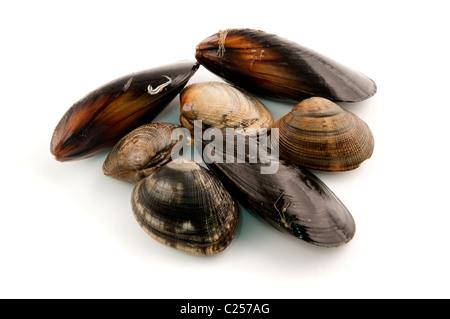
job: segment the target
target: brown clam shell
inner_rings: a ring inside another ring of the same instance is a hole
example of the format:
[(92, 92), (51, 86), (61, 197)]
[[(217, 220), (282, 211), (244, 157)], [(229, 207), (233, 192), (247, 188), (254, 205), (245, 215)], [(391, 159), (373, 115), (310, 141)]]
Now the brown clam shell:
[(214, 34), (199, 43), (196, 49), (196, 58), (199, 63), (215, 74), (253, 94), (277, 100), (297, 103), (303, 99), (313, 96), (318, 96), (337, 101), (355, 102), (364, 100), (374, 95), (377, 89), (375, 82), (361, 73), (345, 66), (325, 56), (305, 47), (281, 37), (258, 30), (248, 29), (228, 29)]
[(366, 123), (353, 113), (343, 109), (338, 105), (329, 100), (317, 97), (313, 97), (300, 102), (291, 112), (278, 120), (274, 127), (279, 129), (279, 143), (274, 143), (273, 147), (278, 147), (281, 156), (292, 162), (312, 169), (330, 171), (347, 171), (359, 167), (362, 162), (371, 157), (374, 147), (374, 138), (370, 129)]
[(164, 244), (184, 252), (196, 255), (211, 255), (219, 253), (229, 246), (236, 234), (238, 227), (240, 214), (238, 205), (215, 175), (193, 161), (185, 159), (178, 159), (168, 163), (153, 174), (143, 179), (136, 184), (133, 190), (131, 199), (133, 212), (138, 223), (151, 237)]
[(261, 129), (269, 130), (274, 123), (274, 117), (264, 104), (252, 95), (243, 90), (222, 82), (203, 82), (193, 84), (186, 87), (180, 94), (180, 123), (193, 134), (194, 132), (194, 120), (201, 120), (203, 125), (203, 129), (212, 127), (217, 129), (230, 128), (239, 128), (246, 132), (257, 132)]
[(132, 183), (135, 183), (141, 179), (151, 174), (171, 160), (171, 152), (178, 140), (172, 140), (172, 134), (175, 129), (180, 128), (180, 126), (172, 123), (153, 123), (146, 124), (135, 129), (122, 138), (113, 148), (105, 160), (103, 166), (103, 171), (105, 175), (120, 180)]

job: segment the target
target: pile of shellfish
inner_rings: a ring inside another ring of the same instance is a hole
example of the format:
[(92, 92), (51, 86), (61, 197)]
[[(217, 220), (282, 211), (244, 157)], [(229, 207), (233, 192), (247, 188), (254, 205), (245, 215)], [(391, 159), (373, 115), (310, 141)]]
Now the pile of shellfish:
[[(337, 247), (346, 244), (354, 237), (356, 228), (352, 215), (331, 189), (309, 170), (346, 171), (355, 169), (372, 156), (375, 140), (368, 125), (356, 115), (340, 107), (338, 102), (358, 102), (370, 98), (377, 90), (375, 82), (366, 76), (310, 49), (276, 35), (253, 29), (228, 29), (209, 36), (196, 47), (195, 61), (184, 61), (131, 74), (112, 81), (87, 94), (68, 110), (55, 128), (51, 143), (51, 152), (58, 161), (77, 160), (92, 156), (105, 149), (112, 148), (103, 164), (103, 174), (135, 185), (131, 195), (131, 210), (142, 229), (159, 242), (184, 252), (199, 255), (213, 255), (226, 249), (235, 237), (240, 220), (239, 202), (272, 227), (316, 246)], [(178, 95), (180, 100), (180, 123), (152, 123), (153, 119)], [(191, 136), (190, 142), (203, 157), (204, 166), (189, 158), (177, 158), (173, 156), (184, 142), (184, 130)], [(292, 110), (276, 121), (270, 111), (258, 98), (266, 98), (293, 104)], [(188, 83), (201, 65), (221, 78), (223, 82)], [(209, 143), (205, 142), (206, 133), (212, 129), (216, 138)], [(271, 137), (271, 144), (259, 137), (260, 132), (267, 132)], [(276, 170), (268, 175), (261, 172), (269, 166), (276, 166)], [(242, 141), (243, 148), (229, 142), (229, 137)], [(256, 161), (251, 150), (253, 145), (258, 151)]]

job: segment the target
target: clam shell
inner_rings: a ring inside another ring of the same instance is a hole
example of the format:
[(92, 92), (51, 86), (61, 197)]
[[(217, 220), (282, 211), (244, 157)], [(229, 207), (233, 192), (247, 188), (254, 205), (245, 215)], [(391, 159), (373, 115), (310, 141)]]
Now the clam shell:
[(166, 245), (187, 253), (198, 255), (211, 255), (221, 252), (230, 244), (236, 233), (239, 222), (239, 209), (237, 204), (218, 179), (209, 171), (190, 160), (178, 159), (164, 166), (151, 175), (143, 179), (136, 184), (133, 190), (131, 199), (133, 212), (138, 223), (151, 237)]
[(181, 113), (179, 122), (193, 134), (194, 132), (194, 120), (201, 120), (203, 124), (203, 129), (211, 127), (220, 129), (225, 128), (240, 128), (244, 131), (257, 133), (262, 128), (269, 130), (274, 123), (274, 119), (267, 107), (256, 98), (243, 90), (221, 82), (205, 82), (201, 83), (196, 83), (188, 86), (181, 92), (180, 97), (181, 104), (180, 109)]
[(105, 160), (103, 166), (103, 171), (106, 176), (132, 183), (135, 183), (141, 179), (151, 174), (171, 160), (171, 150), (179, 140), (172, 140), (172, 134), (175, 129), (180, 128), (180, 126), (172, 123), (153, 123), (146, 124), (135, 129), (122, 138), (113, 148)]
[(91, 92), (72, 106), (61, 119), (54, 131), (51, 142), (51, 152), (57, 160), (64, 161), (80, 159), (91, 156), (104, 149), (112, 146), (126, 134), (135, 128), (151, 121), (163, 108), (169, 104), (183, 88), (199, 67), (198, 62), (184, 61), (177, 63), (135, 73), (117, 79)]
[(281, 37), (258, 30), (248, 29), (229, 29), (212, 35), (201, 42), (196, 49), (196, 58), (199, 63), (215, 74), (253, 94), (277, 100), (297, 103), (303, 99), (313, 96), (325, 97), (332, 100), (354, 102), (364, 100), (374, 95), (377, 89), (374, 81), (361, 73), (351, 69), (321, 54)]
[(359, 167), (362, 162), (371, 157), (374, 147), (374, 139), (371, 131), (367, 124), (356, 115), (342, 108), (338, 105), (326, 99), (315, 97), (301, 102), (288, 114), (278, 120), (274, 127), (279, 129), (279, 144), (275, 143), (274, 147), (278, 147), (280, 155), (292, 162), (313, 169), (331, 171), (347, 171)]
[[(227, 188), (244, 206), (271, 226), (280, 231), (312, 244), (323, 247), (339, 247), (349, 242), (355, 235), (356, 227), (353, 217), (346, 207), (334, 193), (321, 180), (304, 168), (270, 155), (266, 157), (262, 154), (271, 154), (271, 150), (267, 147), (264, 152), (260, 153), (258, 162), (251, 162), (249, 155), (245, 157), (245, 163), (231, 162), (225, 159), (231, 156), (236, 158), (241, 157), (239, 147), (234, 147), (234, 153), (230, 153), (227, 147), (222, 147), (212, 140), (216, 152), (215, 156), (223, 157), (223, 161), (215, 161), (211, 157), (206, 162), (209, 168), (214, 171)], [(279, 166), (275, 174), (261, 174), (261, 168), (270, 165)], [(246, 154), (251, 140), (247, 138), (245, 150)]]

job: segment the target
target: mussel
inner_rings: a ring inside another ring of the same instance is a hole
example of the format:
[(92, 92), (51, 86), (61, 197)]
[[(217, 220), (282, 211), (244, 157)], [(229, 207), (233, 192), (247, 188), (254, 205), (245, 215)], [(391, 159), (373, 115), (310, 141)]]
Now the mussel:
[(239, 208), (236, 202), (227, 191), (219, 180), (209, 171), (193, 161), (181, 158), (170, 162), (152, 174), (138, 182), (133, 189), (131, 202), (135, 218), (142, 228), (153, 238), (166, 245), (191, 254), (200, 255), (211, 255), (223, 251), (232, 241), (238, 228), (239, 220)]
[(289, 113), (278, 120), (274, 127), (279, 129), (279, 139), (274, 139), (275, 143), (274, 147), (278, 148), (281, 156), (294, 163), (317, 170), (336, 171), (347, 171), (359, 167), (362, 162), (371, 157), (374, 147), (374, 138), (368, 125), (355, 114), (342, 108), (335, 103), (324, 98), (314, 97), (302, 101)]
[(203, 129), (212, 127), (217, 129), (228, 128), (239, 128), (246, 132), (253, 131), (256, 133), (261, 129), (269, 130), (274, 123), (274, 119), (271, 113), (264, 104), (252, 95), (243, 90), (222, 82), (205, 82), (192, 84), (183, 89), (180, 95), (180, 123), (193, 134), (195, 120), (202, 121)]
[(337, 101), (355, 102), (364, 100), (374, 95), (377, 89), (375, 82), (366, 76), (314, 51), (281, 37), (258, 30), (248, 29), (228, 29), (209, 36), (196, 47), (196, 58), (199, 63), (215, 74), (251, 93), (272, 99), (297, 103), (306, 98), (313, 96), (318, 96)]
[(171, 160), (171, 152), (173, 148), (179, 140), (172, 139), (173, 131), (180, 127), (179, 125), (170, 123), (149, 123), (141, 126), (135, 129), (122, 138), (112, 149), (105, 160), (103, 166), (103, 171), (105, 175), (116, 179), (134, 183), (151, 174)]
[(51, 152), (58, 161), (65, 161), (79, 159), (91, 156), (105, 148), (113, 146), (118, 140), (133, 129), (152, 120), (163, 108), (169, 104), (184, 87), (199, 67), (198, 62), (183, 61), (177, 63), (128, 75), (115, 80), (91, 92), (72, 106), (65, 114), (55, 128), (51, 142)]
[[(213, 170), (231, 193), (251, 211), (276, 229), (289, 234), (314, 245), (325, 247), (337, 247), (348, 243), (354, 236), (356, 229), (354, 219), (346, 207), (332, 191), (318, 178), (307, 170), (284, 160), (279, 160), (268, 147), (263, 145), (264, 152), (259, 152), (259, 157), (257, 161), (248, 156), (251, 143), (261, 143), (253, 139), (246, 137), (245, 154), (239, 154), (240, 149), (236, 143), (230, 154), (230, 148), (222, 146), (215, 141), (204, 141), (201, 148), (214, 143), (215, 156), (224, 159), (220, 161), (212, 159), (206, 160), (208, 167)], [(261, 169), (268, 166), (279, 167), (273, 174), (261, 174)], [(231, 162), (227, 160), (230, 156), (236, 158), (245, 158), (245, 163)], [(204, 155), (208, 156), (208, 151)]]

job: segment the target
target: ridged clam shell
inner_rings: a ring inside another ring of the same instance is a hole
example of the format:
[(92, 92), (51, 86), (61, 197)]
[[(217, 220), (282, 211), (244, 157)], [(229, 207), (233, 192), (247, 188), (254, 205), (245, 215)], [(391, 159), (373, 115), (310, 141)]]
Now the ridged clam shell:
[(198, 68), (198, 63), (189, 61), (183, 61), (177, 63), (135, 73), (114, 80), (91, 92), (72, 106), (65, 114), (56, 127), (51, 142), (51, 152), (57, 160), (64, 161), (80, 159), (91, 156), (104, 149), (112, 146), (126, 134), (138, 126), (148, 123), (166, 106), (172, 101), (183, 88)]
[(181, 113), (179, 122), (193, 134), (194, 120), (201, 120), (203, 124), (204, 129), (211, 127), (220, 129), (227, 128), (239, 128), (244, 131), (257, 133), (262, 128), (269, 130), (274, 123), (274, 119), (267, 107), (256, 98), (243, 90), (222, 82), (205, 82), (201, 83), (196, 83), (188, 86), (180, 93), (180, 109)]
[(132, 208), (137, 221), (140, 225), (151, 237), (164, 244), (187, 253), (198, 255), (211, 255), (221, 252), (230, 244), (236, 233), (239, 222), (239, 209), (237, 204), (218, 179), (211, 172), (192, 161), (183, 159), (178, 159), (167, 164), (151, 175), (143, 179), (136, 184), (132, 193)]
[(306, 98), (313, 96), (318, 96), (338, 101), (356, 102), (364, 100), (374, 95), (377, 89), (374, 81), (361, 73), (345, 66), (325, 56), (305, 47), (281, 37), (258, 30), (248, 29), (228, 29), (212, 35), (201, 42), (196, 49), (196, 58), (198, 62), (215, 74), (253, 94), (277, 100), (297, 103)]
[(292, 162), (313, 169), (331, 171), (347, 171), (359, 167), (362, 162), (371, 157), (374, 147), (374, 139), (371, 131), (366, 123), (353, 113), (343, 109), (338, 105), (328, 100), (316, 97), (302, 101), (289, 113), (278, 120), (274, 127), (279, 129), (279, 144), (275, 143), (274, 147), (278, 147), (280, 155)]
[(179, 140), (172, 140), (172, 134), (175, 129), (180, 128), (180, 126), (172, 123), (151, 123), (140, 126), (122, 138), (113, 148), (105, 160), (103, 166), (103, 171), (106, 176), (132, 183), (135, 183), (141, 179), (151, 174), (171, 160), (171, 152), (173, 147)]
[[(232, 154), (225, 146), (220, 148), (218, 144), (212, 141), (216, 151), (215, 155), (224, 158), (222, 162), (211, 159), (206, 161), (209, 168), (213, 170), (231, 193), (252, 212), (261, 218), (271, 226), (280, 231), (312, 244), (323, 247), (338, 247), (347, 243), (354, 237), (356, 230), (354, 219), (346, 207), (332, 191), (318, 178), (306, 169), (272, 156), (266, 157), (260, 153), (260, 159), (254, 163), (250, 161), (250, 157), (245, 156), (245, 163), (230, 162), (225, 160), (228, 156), (242, 157), (237, 146)], [(278, 171), (273, 174), (261, 174), (261, 168), (270, 165), (264, 163), (270, 159), (272, 165), (278, 165)], [(271, 150), (268, 148), (262, 153), (271, 154)], [(250, 140), (248, 138), (245, 150), (248, 150)]]

